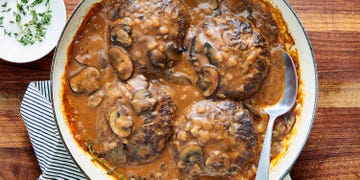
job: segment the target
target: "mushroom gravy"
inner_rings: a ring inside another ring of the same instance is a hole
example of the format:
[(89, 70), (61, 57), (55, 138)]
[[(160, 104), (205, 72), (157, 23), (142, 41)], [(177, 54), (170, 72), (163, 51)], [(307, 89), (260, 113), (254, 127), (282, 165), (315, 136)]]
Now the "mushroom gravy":
[[(286, 49), (298, 65), (297, 52), (293, 50), (294, 41), (290, 35), (280, 13), (267, 0), (131, 0), (111, 0), (98, 3), (89, 11), (68, 50), (68, 55), (63, 96), (65, 112), (75, 138), (84, 150), (89, 151), (116, 168), (110, 170), (115, 174), (121, 174), (130, 179), (254, 179), (268, 116), (261, 108), (277, 103), (284, 88), (284, 65), (271, 55), (271, 51), (276, 48)], [(287, 146), (283, 139), (288, 139), (296, 121), (297, 109), (278, 119), (274, 127), (272, 149), (272, 158), (275, 162)], [(297, 103), (301, 105), (301, 97)]]

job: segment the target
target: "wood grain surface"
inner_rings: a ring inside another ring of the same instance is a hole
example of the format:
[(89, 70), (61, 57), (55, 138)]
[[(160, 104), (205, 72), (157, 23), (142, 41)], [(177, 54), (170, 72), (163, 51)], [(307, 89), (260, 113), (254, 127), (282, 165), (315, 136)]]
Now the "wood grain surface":
[[(319, 99), (316, 117), (311, 134), (305, 147), (291, 172), (292, 179), (360, 179), (360, 0), (287, 0), (291, 5), (301, 20), (309, 36), (314, 49), (318, 69), (319, 87)], [(37, 179), (41, 173), (19, 111), (21, 100), (30, 81), (49, 80), (53, 51), (48, 55), (35, 62), (24, 64), (17, 64), (9, 63), (0, 59), (0, 179)], [(80, 0), (65, 0), (67, 11), (69, 16)]]

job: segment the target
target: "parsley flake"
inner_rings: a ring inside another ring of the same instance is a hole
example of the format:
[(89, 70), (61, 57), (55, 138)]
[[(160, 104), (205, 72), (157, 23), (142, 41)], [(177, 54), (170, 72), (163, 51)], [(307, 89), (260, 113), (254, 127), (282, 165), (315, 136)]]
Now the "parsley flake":
[(5, 3), (0, 6), (4, 8), (7, 7), (7, 2), (5, 2)]

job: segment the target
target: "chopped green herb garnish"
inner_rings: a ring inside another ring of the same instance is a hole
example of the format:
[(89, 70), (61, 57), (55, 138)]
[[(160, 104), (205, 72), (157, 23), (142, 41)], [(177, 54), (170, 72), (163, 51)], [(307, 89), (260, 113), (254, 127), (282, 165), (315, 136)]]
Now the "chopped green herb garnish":
[(15, 21), (18, 23), (20, 23), (21, 19), (21, 15), (16, 13), (15, 14)]
[(5, 35), (6, 35), (10, 37), (12, 36), (12, 32), (10, 32), (5, 29), (3, 30), (4, 34)]
[(38, 19), (38, 15), (35, 10), (32, 9), (31, 12), (32, 18), (31, 22), (32, 20), (35, 24), (36, 23)]
[(52, 18), (51, 11), (52, 10), (49, 10), (43, 13), (39, 13), (39, 15), (41, 18), (41, 23), (44, 25), (48, 25), (50, 24), (51, 16)]
[(19, 4), (19, 2), (17, 5), (17, 9), (19, 13), (23, 14), (25, 16), (26, 15), (26, 11), (24, 9), (23, 4)]
[(95, 161), (99, 163), (103, 166), (108, 170), (107, 174), (110, 175), (115, 175), (118, 179), (127, 180), (127, 178), (123, 175), (117, 172), (116, 171), (116, 167), (112, 166), (105, 161), (105, 159), (98, 157), (97, 153), (93, 150), (92, 145), (93, 144), (89, 144), (88, 147), (88, 151), (92, 157), (93, 158), (92, 161)]
[(35, 0), (31, 5), (31, 7), (33, 7), (37, 5), (42, 3), (44, 1), (42, 0)]
[(5, 7), (3, 8), (7, 7), (7, 2), (5, 2), (5, 3), (0, 6), (3, 7)]
[(12, 8), (8, 8), (8, 9), (3, 10), (0, 12), (7, 13), (12, 10), (10, 9)]
[[(36, 42), (41, 42), (45, 37), (48, 25), (50, 25), (51, 20), (52, 16), (52, 12), (50, 9), (50, 5), (49, 0), (16, 0), (16, 9), (6, 8), (8, 4), (7, 2), (1, 4), (1, 12), (13, 12), (13, 17), (6, 20), (11, 24), (16, 24), (19, 30), (14, 32), (11, 32), (3, 26), (4, 16), (0, 17), (0, 28), (4, 28), (3, 29), (4, 34), (10, 37), (14, 36), (18, 42), (25, 46), (34, 44)], [(44, 9), (42, 8), (37, 8), (41, 6), (45, 7), (45, 11), (41, 12), (36, 11), (36, 9)], [(27, 18), (29, 15), (31, 18)]]
[(116, 167), (112, 167), (112, 168), (108, 170), (107, 174), (110, 175), (114, 173), (116, 169)]

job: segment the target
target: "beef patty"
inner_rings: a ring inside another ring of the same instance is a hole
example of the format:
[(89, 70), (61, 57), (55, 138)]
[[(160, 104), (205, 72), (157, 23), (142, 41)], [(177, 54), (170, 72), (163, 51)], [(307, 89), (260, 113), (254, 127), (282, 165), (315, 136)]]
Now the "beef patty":
[(124, 7), (119, 7), (119, 12), (115, 15), (115, 19), (110, 25), (110, 39), (113, 44), (121, 47), (127, 50), (133, 62), (137, 72), (143, 74), (154, 75), (167, 69), (174, 66), (174, 62), (181, 60), (181, 55), (185, 48), (184, 49), (183, 43), (189, 23), (187, 10), (181, 0), (170, 0), (166, 1), (152, 0), (136, 0), (126, 2)]
[(95, 151), (113, 162), (124, 165), (129, 164), (138, 164), (150, 162), (158, 157), (173, 134), (172, 127), (172, 120), (175, 114), (175, 107), (170, 93), (165, 89), (160, 87), (160, 85), (154, 82), (148, 82), (144, 76), (139, 75), (129, 80), (125, 83), (118, 82), (115, 86), (114, 84), (104, 88), (105, 94), (104, 99), (98, 111), (97, 124), (98, 137), (97, 138), (98, 142), (95, 142), (93, 146)]
[(258, 136), (254, 129), (252, 118), (247, 110), (239, 103), (227, 100), (221, 101), (203, 100), (188, 107), (181, 115), (175, 123), (175, 133), (172, 142), (172, 146), (174, 150), (174, 155), (177, 162), (177, 166), (187, 174), (192, 177), (201, 176), (231, 176), (241, 172), (248, 164), (254, 160), (257, 146)]
[[(190, 60), (199, 75), (199, 79), (198, 84), (200, 88), (207, 89), (211, 83), (218, 83), (216, 87), (212, 86), (213, 91), (218, 97), (223, 98), (244, 99), (254, 94), (260, 87), (267, 74), (269, 65), (269, 50), (268, 43), (252, 23), (242, 17), (237, 17), (229, 14), (225, 14), (210, 18), (201, 23), (195, 28), (196, 36), (192, 38), (190, 53)], [(203, 67), (207, 67), (205, 74), (210, 71), (211, 76), (218, 76), (217, 78), (205, 76)], [(218, 80), (220, 82), (212, 82), (206, 79)]]

